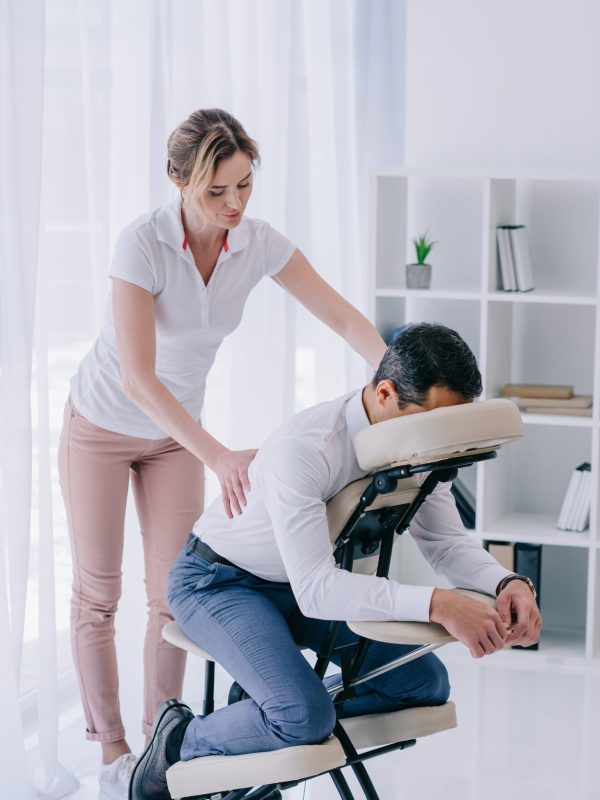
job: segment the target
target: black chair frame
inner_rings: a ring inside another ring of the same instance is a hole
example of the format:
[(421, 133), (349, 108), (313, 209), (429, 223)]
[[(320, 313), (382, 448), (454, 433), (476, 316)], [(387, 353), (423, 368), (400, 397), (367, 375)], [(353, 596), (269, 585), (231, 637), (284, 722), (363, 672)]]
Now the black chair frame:
[[(496, 450), (484, 450), (443, 460), (415, 465), (400, 465), (375, 472), (352, 513), (335, 542), (334, 556), (341, 569), (351, 570), (355, 560), (378, 554), (376, 576), (388, 578), (395, 537), (405, 532), (419, 509), (440, 482), (453, 481), (460, 469), (481, 461), (496, 458)], [(317, 657), (314, 669), (320, 678), (324, 677), (334, 655), (341, 655), (341, 680), (328, 690), (337, 709), (354, 696), (356, 686), (420, 657), (443, 645), (438, 643), (419, 646), (404, 656), (362, 675), (359, 674), (371, 641), (363, 636), (350, 645), (338, 647), (336, 643), (342, 622), (332, 622)], [(333, 733), (338, 739), (346, 756), (346, 763), (343, 768), (350, 767), (367, 800), (380, 800), (363, 762), (382, 754), (415, 746), (415, 739), (375, 747), (359, 754), (338, 719)], [(396, 490), (398, 481), (423, 472), (429, 472), (411, 503), (368, 510), (378, 495), (388, 494)], [(281, 791), (304, 782), (300, 780), (289, 783), (268, 785), (235, 790), (223, 795), (223, 800), (275, 800), (281, 797)], [(203, 715), (214, 711), (214, 662), (206, 662)], [(328, 772), (342, 800), (356, 800), (340, 768)], [(234, 682), (229, 693), (229, 704), (249, 696)]]

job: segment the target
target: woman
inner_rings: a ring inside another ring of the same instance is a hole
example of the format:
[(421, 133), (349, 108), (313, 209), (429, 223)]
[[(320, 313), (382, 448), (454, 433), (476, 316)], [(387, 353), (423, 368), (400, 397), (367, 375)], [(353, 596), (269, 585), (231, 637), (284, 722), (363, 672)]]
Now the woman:
[(238, 325), (248, 293), (267, 274), (344, 339), (375, 368), (386, 347), (371, 324), (317, 275), (303, 254), (265, 222), (244, 217), (259, 157), (257, 146), (232, 116), (220, 110), (199, 110), (172, 132), (168, 142), (168, 174), (180, 191), (176, 200), (133, 222), (119, 235), (110, 272), (112, 297), (100, 335), (73, 378), (60, 444), (59, 471), (68, 516), (74, 568), (72, 611), (72, 645), (87, 724), (87, 738), (102, 744), (101, 798), (124, 798), (133, 761), (120, 717), (113, 621), (120, 595), (125, 505), (130, 477), (143, 538), (148, 616), (144, 655), (144, 734), (149, 735), (157, 707), (167, 698), (181, 696), (184, 654), (161, 639), (161, 628), (170, 618), (166, 597), (168, 571), (203, 508), (203, 465), (217, 473), (227, 515), (241, 514), (249, 487), (247, 472), (255, 450), (230, 451), (200, 425), (206, 377), (222, 339)]

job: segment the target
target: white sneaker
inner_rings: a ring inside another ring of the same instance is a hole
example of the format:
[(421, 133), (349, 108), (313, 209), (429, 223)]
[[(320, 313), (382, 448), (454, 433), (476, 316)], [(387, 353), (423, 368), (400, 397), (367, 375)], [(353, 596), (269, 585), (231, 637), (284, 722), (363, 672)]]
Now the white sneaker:
[(108, 765), (102, 765), (100, 771), (99, 782), (100, 789), (99, 800), (127, 800), (128, 796), (128, 791), (131, 774), (138, 759), (133, 753), (128, 753), (119, 757), (112, 763)]

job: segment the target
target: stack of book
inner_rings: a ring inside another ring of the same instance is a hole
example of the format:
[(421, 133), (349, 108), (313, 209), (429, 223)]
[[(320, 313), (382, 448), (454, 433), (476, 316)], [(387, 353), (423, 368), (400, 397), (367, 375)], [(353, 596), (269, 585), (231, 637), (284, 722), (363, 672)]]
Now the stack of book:
[(567, 531), (581, 532), (589, 527), (592, 481), (591, 465), (585, 461), (575, 469), (571, 477), (560, 512), (556, 528)]
[(534, 289), (532, 266), (526, 227), (522, 225), (505, 225), (497, 227), (497, 236), (500, 288), (505, 291), (516, 291), (525, 292)]
[[(538, 605), (541, 609), (541, 569), (542, 549), (541, 545), (518, 542), (500, 542), (488, 541), (485, 547), (497, 561), (508, 570), (530, 578), (536, 588)], [(526, 649), (538, 649), (538, 644), (536, 644)]]
[(573, 386), (537, 384), (506, 384), (500, 391), (500, 396), (512, 398), (522, 411), (529, 413), (559, 415), (585, 416), (592, 417), (592, 395), (575, 394)]

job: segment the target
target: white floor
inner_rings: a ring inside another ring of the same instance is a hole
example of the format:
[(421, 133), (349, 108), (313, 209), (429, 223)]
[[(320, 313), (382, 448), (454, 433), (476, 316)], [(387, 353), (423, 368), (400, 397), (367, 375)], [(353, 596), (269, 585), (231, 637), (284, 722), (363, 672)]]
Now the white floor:
[[(459, 720), (458, 729), (420, 740), (415, 747), (384, 756), (367, 763), (370, 773), (382, 800), (401, 800), (405, 798), (426, 800), (600, 800), (600, 778), (597, 764), (600, 759), (600, 668), (549, 660), (531, 653), (509, 653), (477, 661), (447, 647), (444, 659), (450, 671)], [(71, 800), (96, 800), (98, 793), (96, 773), (97, 746), (81, 742), (82, 721), (76, 715), (63, 731), (61, 738), (61, 759), (64, 765), (78, 773), (82, 785)], [(287, 792), (286, 800), (333, 800), (338, 797), (328, 777), (321, 777)], [(358, 789), (355, 798), (363, 798)]]

